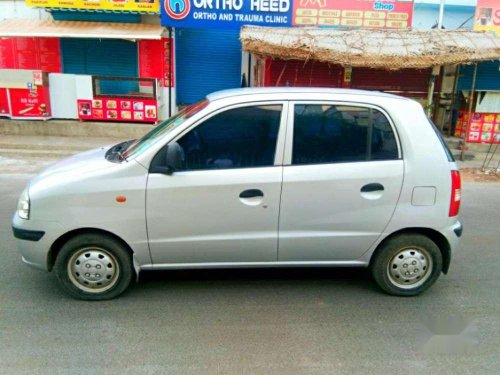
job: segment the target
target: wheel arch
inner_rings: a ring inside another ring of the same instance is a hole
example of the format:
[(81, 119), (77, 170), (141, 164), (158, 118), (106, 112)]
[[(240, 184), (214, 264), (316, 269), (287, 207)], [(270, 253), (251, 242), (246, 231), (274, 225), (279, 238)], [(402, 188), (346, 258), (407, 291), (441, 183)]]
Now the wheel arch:
[(370, 268), (376, 255), (384, 245), (388, 241), (393, 238), (400, 235), (411, 234), (418, 234), (426, 236), (430, 239), (437, 245), (441, 252), (443, 260), (443, 264), (442, 271), (445, 275), (448, 272), (451, 260), (451, 248), (449, 243), (445, 236), (441, 233), (431, 228), (413, 227), (408, 228), (404, 228), (392, 233), (386, 237), (380, 242), (375, 250), (371, 256), (370, 261)]
[(48, 254), (47, 261), (47, 270), (52, 271), (57, 257), (61, 249), (66, 242), (75, 237), (79, 235), (86, 234), (99, 234), (107, 236), (112, 238), (121, 243), (130, 255), (135, 269), (135, 271), (138, 275), (138, 270), (136, 266), (136, 262), (134, 258), (134, 253), (131, 247), (127, 243), (127, 242), (117, 235), (111, 232), (102, 229), (89, 227), (87, 228), (81, 228), (69, 231), (57, 238), (51, 246)]

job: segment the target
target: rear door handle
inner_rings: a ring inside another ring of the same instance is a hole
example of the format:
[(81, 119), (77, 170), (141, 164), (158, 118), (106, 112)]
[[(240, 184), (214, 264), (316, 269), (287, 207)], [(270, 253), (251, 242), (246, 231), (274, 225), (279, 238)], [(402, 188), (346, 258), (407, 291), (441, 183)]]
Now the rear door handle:
[(371, 183), (365, 185), (361, 188), (361, 192), (371, 192), (380, 191), (384, 191), (384, 187), (382, 184), (378, 183)]
[(264, 194), (261, 190), (257, 189), (249, 189), (247, 190), (242, 191), (239, 196), (241, 198), (250, 198), (263, 197), (264, 195)]

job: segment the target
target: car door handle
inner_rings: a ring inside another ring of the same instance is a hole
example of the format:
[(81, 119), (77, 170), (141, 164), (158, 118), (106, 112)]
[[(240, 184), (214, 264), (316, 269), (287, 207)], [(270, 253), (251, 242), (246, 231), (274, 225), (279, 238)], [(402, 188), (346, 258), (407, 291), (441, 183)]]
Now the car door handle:
[(249, 189), (247, 190), (242, 191), (239, 196), (241, 198), (248, 198), (263, 197), (264, 195), (264, 194), (261, 190), (257, 189)]
[(360, 191), (364, 193), (367, 192), (384, 191), (384, 187), (382, 184), (378, 183), (371, 183), (363, 186)]

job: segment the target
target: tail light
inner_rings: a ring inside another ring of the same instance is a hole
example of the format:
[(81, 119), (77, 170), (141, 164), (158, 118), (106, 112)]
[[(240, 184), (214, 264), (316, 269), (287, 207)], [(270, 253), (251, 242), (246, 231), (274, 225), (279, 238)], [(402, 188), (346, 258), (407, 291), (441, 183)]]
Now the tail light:
[(452, 182), (451, 187), (451, 198), (449, 212), (449, 216), (452, 217), (457, 216), (459, 212), (461, 199), (461, 183), (460, 172), (456, 170), (451, 170), (451, 178)]

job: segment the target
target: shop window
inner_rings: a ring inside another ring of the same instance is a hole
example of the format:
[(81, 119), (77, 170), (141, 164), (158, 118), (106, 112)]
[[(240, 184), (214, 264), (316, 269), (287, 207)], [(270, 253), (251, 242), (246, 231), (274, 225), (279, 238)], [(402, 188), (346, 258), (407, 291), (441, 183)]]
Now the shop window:
[(369, 161), (374, 160), (392, 160), (398, 158), (398, 151), (396, 139), (391, 126), (386, 117), (379, 111), (369, 108), (334, 105), (313, 105), (295, 105), (292, 165)]
[(184, 154), (184, 165), (182, 170), (186, 171), (195, 170), (245, 168), (270, 166), (274, 165), (274, 159), (282, 107), (281, 105), (265, 105), (232, 109), (213, 116), (181, 138), (177, 143), (182, 147)]
[(156, 86), (155, 79), (147, 78), (114, 77), (111, 76), (93, 76), (92, 79), (94, 97), (104, 97), (115, 96), (127, 98), (156, 99)]

